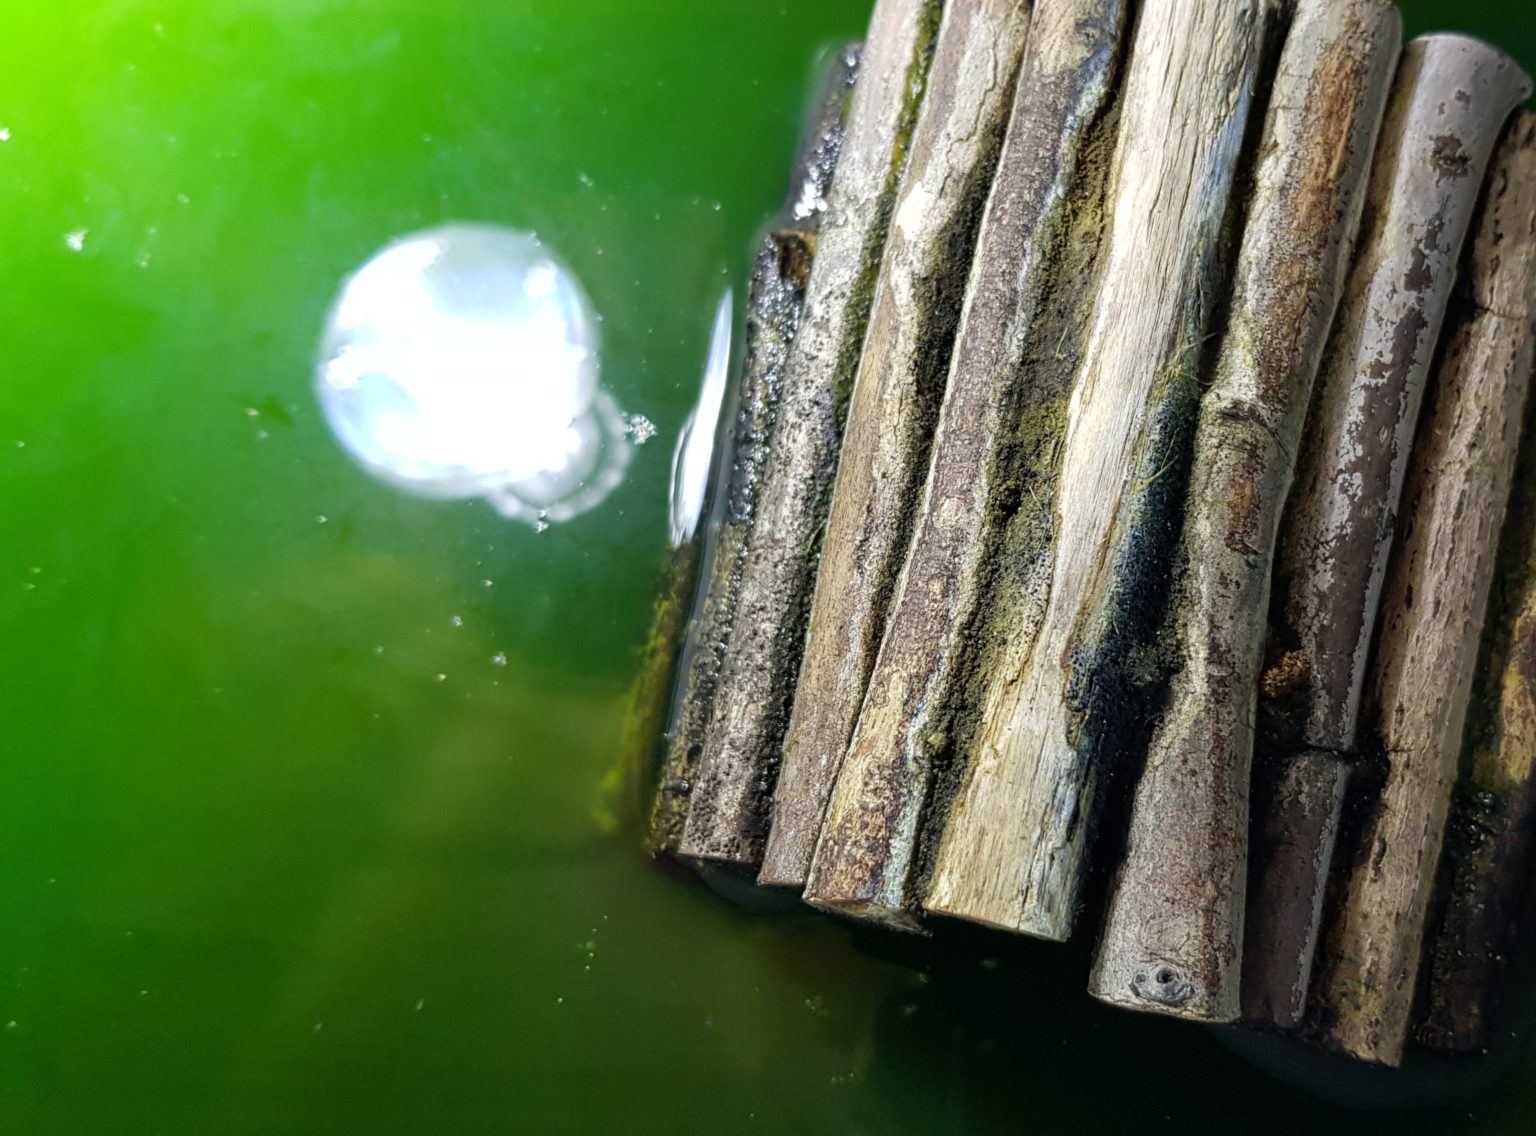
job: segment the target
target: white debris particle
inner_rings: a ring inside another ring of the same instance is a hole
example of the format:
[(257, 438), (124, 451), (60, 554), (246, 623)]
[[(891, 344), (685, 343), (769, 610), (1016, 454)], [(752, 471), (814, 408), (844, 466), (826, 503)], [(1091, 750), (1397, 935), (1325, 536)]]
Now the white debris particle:
[(71, 251), (78, 252), (83, 250), (85, 240), (89, 233), (89, 228), (80, 228), (71, 231), (65, 235), (64, 242)]
[(656, 435), (658, 427), (642, 414), (631, 414), (628, 418), (626, 424), (626, 432), (630, 437), (635, 445), (642, 445)]

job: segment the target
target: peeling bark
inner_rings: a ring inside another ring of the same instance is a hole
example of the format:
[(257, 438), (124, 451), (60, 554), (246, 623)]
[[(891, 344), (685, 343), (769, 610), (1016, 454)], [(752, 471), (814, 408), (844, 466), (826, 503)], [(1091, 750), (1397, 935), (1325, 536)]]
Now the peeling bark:
[[(1528, 80), (1506, 55), (1467, 37), (1439, 35), (1415, 39), (1404, 51), (1374, 161), (1360, 240), (1307, 422), (1308, 439), (1280, 533), (1271, 614), (1273, 646), (1305, 661), (1306, 679), (1299, 689), (1270, 703), (1275, 744), (1260, 760), (1278, 767), (1267, 772), (1268, 783), (1289, 784), (1312, 769), (1323, 781), (1310, 789), (1255, 801), (1254, 825), (1269, 831), (1300, 830), (1313, 823), (1303, 812), (1341, 774), (1316, 755), (1323, 750), (1348, 760), (1356, 751), (1359, 701), (1409, 446), (1460, 253), (1482, 184), (1490, 152), (1509, 113), (1529, 92)], [(1272, 909), (1264, 897), (1311, 892), (1324, 886), (1323, 878), (1266, 879), (1269, 872), (1322, 870), (1334, 861), (1334, 851), (1323, 849), (1256, 866), (1246, 933), (1252, 942), (1319, 942), (1319, 930), (1284, 927), (1298, 908)], [(1330, 841), (1339, 831), (1338, 819), (1316, 830)], [(1295, 760), (1304, 764), (1299, 772), (1283, 768)]]
[(1512, 477), (1533, 358), (1533, 284), (1536, 280), (1536, 247), (1530, 240), (1536, 208), (1536, 146), (1530, 116), (1523, 116), (1501, 160), (1468, 263), (1470, 301), (1452, 324), (1414, 447), (1403, 503), (1402, 530), (1385, 590), (1375, 678), (1375, 727), (1387, 762), (1386, 781), (1361, 831), (1357, 854), (1341, 876), (1315, 998), (1321, 1040), (1352, 1055), (1392, 1066), (1401, 1061), (1418, 984), (1426, 917), (1462, 747), (1463, 730)]

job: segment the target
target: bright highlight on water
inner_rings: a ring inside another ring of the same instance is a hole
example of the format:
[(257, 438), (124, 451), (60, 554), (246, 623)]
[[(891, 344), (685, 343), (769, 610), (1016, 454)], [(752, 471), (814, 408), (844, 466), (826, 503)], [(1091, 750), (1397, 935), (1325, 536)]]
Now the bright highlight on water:
[(599, 328), (591, 303), (571, 271), (535, 235), (484, 224), (450, 224), (394, 240), (347, 279), (327, 319), (316, 371), (316, 394), (332, 431), (348, 454), (377, 479), (414, 495), (442, 499), (485, 498), (502, 514), (540, 527), (576, 516), (598, 505), (621, 482), (631, 454), (624, 413), (600, 383)]

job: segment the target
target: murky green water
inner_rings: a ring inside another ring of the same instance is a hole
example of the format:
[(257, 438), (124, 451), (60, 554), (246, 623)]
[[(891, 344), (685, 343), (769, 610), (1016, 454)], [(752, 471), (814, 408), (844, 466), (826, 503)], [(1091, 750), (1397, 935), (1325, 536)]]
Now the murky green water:
[[(1325, 1108), (1251, 1071), (1208, 1033), (1100, 1009), (1083, 995), (1084, 953), (959, 933), (935, 947), (863, 936), (807, 915), (755, 918), (652, 868), (611, 832), (603, 788), (665, 549), (670, 448), (697, 392), (716, 300), (743, 275), (755, 228), (777, 203), (816, 49), (862, 30), (869, 0), (473, 0), (266, 0), (12, 0), (0, 25), (0, 963), (0, 1133), (953, 1133), (1019, 1131), (1528, 1132), (1536, 1112), (1536, 1064), (1526, 1055), (1474, 1104), (1381, 1119)], [(334, 446), (309, 393), (314, 345), (338, 281), (392, 236), (455, 218), (536, 230), (564, 254), (604, 317), (604, 385), (661, 431), (636, 453), (627, 482), (599, 509), (541, 533), (474, 503), (415, 501), (366, 478)], [(1492, 0), (1469, 10), (1417, 0), (1409, 22), (1477, 30), (1536, 64), (1536, 35), (1524, 0)]]

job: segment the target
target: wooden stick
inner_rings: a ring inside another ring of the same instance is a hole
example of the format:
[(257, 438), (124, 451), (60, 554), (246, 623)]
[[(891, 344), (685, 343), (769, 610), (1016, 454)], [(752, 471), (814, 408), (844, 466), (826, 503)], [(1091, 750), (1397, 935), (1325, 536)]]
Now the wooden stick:
[(1330, 751), (1305, 750), (1283, 762), (1260, 762), (1253, 770), (1250, 874), (1242, 967), (1242, 1017), (1247, 1024), (1292, 1031), (1303, 1023), (1330, 871), (1350, 778), (1351, 762)]
[[(1305, 678), (1294, 695), (1273, 701), (1276, 737), (1293, 738), (1301, 757), (1279, 746), (1263, 759), (1278, 766), (1258, 783), (1288, 787), (1285, 795), (1253, 801), (1256, 827), (1272, 833), (1314, 831), (1330, 841), (1339, 830), (1337, 816), (1322, 823), (1308, 814), (1318, 801), (1335, 800), (1334, 787), (1348, 769), (1331, 767), (1327, 753), (1342, 763), (1355, 749), (1359, 696), (1408, 449), (1459, 254), (1481, 186), (1489, 153), (1510, 110), (1528, 91), (1525, 78), (1505, 56), (1465, 36), (1430, 36), (1408, 44), (1390, 99), (1367, 192), (1366, 220), (1319, 378), (1296, 480), (1278, 541), (1271, 619), (1275, 643), (1301, 661)], [(1314, 910), (1288, 897), (1318, 895), (1334, 853), (1327, 847), (1256, 864), (1245, 935), (1254, 944), (1299, 944), (1293, 974), (1271, 974), (1272, 998), (1289, 1008), (1274, 1024), (1289, 1025), (1299, 1008), (1283, 992), (1306, 987), (1307, 946), (1317, 942), (1316, 926), (1295, 927), (1291, 921)], [(1310, 787), (1297, 782), (1311, 774), (1320, 779)], [(1282, 768), (1300, 760), (1301, 770)]]
[(1309, 398), (1341, 291), (1379, 127), (1401, 47), (1401, 17), (1389, 0), (1300, 0), (1277, 68), (1237, 268), (1232, 302), (1211, 385), (1202, 402), (1165, 647), (1176, 660), (1167, 703), (1155, 729), (1135, 796), (1127, 849), (1112, 890), (1090, 989), (1097, 998), (1127, 1007), (1205, 1021), (1230, 1022), (1238, 1016), (1247, 855), (1249, 775), (1254, 741), (1255, 702), (1265, 646), (1271, 565), (1283, 505), (1291, 482)]
[(1194, 426), (1198, 361), (1222, 279), (1219, 235), (1245, 130), (1266, 22), (1259, 0), (1148, 0), (1141, 10), (1126, 79), (1110, 192), (1111, 214), (1097, 300), (1068, 410), (1057, 478), (1048, 502), (1025, 510), (1051, 531), (1048, 572), (1016, 590), (1017, 604), (994, 612), (988, 634), (1003, 644), (984, 679), (979, 728), (938, 850), (928, 910), (1053, 939), (1066, 939), (1074, 922), (1087, 839), (1095, 818), (1103, 730), (1123, 716), (1126, 663), (1148, 635), (1139, 609), (1155, 608), (1170, 550), (1163, 536), (1180, 506), (1178, 467)]
[[(649, 815), (648, 849), (654, 854), (676, 853), (681, 840), (693, 781), (713, 708), (717, 684), (734, 617), (749, 534), (756, 519), (758, 500), (778, 413), (786, 362), (802, 314), (814, 245), (843, 140), (847, 99), (857, 74), (861, 45), (851, 44), (834, 53), (790, 180), (788, 196), (773, 229), (762, 240), (752, 267), (747, 302), (746, 347), (738, 390), (728, 412), (733, 416), (715, 481), (707, 543), (698, 572), (699, 552), (692, 552), (699, 583), (691, 605), (686, 597), (671, 597), (669, 610), (681, 610), (689, 617), (677, 664), (677, 682), (671, 698), (664, 753)], [(697, 549), (702, 534), (682, 546)]]
[(869, 303), (931, 56), (942, 0), (877, 0), (853, 96), (846, 135), (808, 284), (805, 312), (786, 365), (778, 421), (759, 494), (758, 511), (743, 564), (736, 613), (693, 790), (680, 851), (684, 856), (750, 865), (760, 862), (779, 753), (800, 659), (818, 551), (835, 466), (842, 419), (867, 324)]
[(1112, 98), (1127, 14), (1120, 0), (1042, 0), (1037, 4), (1004, 148), (981, 229), (914, 539), (850, 751), (841, 769), (807, 897), (819, 904), (904, 927), (915, 921), (914, 858), (919, 820), (936, 750), (942, 747), (965, 686), (967, 629), (974, 623), (1003, 532), (1037, 448), (1029, 445), (1062, 418), (1073, 367), (1055, 357), (1065, 332), (1082, 326), (1097, 245), (1098, 214), (1113, 136), (1105, 111)]
[(1341, 752), (1353, 751), (1366, 665), (1403, 476), (1430, 360), (1438, 340), (1455, 267), (1486, 171), (1488, 157), (1510, 112), (1530, 94), (1529, 81), (1509, 57), (1476, 40), (1456, 35), (1431, 35), (1408, 44), (1396, 82), (1367, 199), (1369, 217), (1320, 384), (1311, 445), (1302, 456), (1277, 568), (1283, 646), (1306, 653), (1311, 674), (1302, 712), (1306, 745)]
[(1419, 976), (1425, 920), (1454, 783), (1499, 536), (1505, 514), (1533, 357), (1532, 328), (1536, 248), (1529, 240), (1536, 203), (1536, 153), (1526, 118), (1503, 162), (1469, 262), (1473, 300), (1450, 334), (1424, 421), (1417, 435), (1403, 506), (1403, 540), (1395, 552), (1384, 598), (1375, 687), (1379, 737), (1388, 762), (1386, 782), (1361, 834), (1358, 856), (1345, 867), (1314, 994), (1321, 1038), (1331, 1046), (1364, 1059), (1395, 1065), (1402, 1057)]
[(761, 882), (803, 887), (832, 784), (853, 728), (885, 625), (887, 605), (908, 546), (968, 276), (977, 224), (993, 177), (1029, 24), (1029, 5), (1019, 0), (949, 0), (940, 29), (928, 86), (885, 253), (845, 431), (812, 608), (810, 629), (787, 733)]
[[(1429, 960), (1428, 1008), (1419, 1039), (1441, 1048), (1476, 1051), (1488, 1043), (1495, 1024), (1509, 957), (1529, 893), (1533, 832), (1536, 827), (1536, 399), (1527, 398), (1521, 457), (1513, 479), (1514, 491), (1504, 526), (1485, 661), (1474, 691), (1470, 774), (1462, 783), (1447, 832), (1446, 865), (1441, 874), (1446, 900)], [(1504, 376), (1512, 393), (1530, 374), (1536, 342), (1536, 114), (1518, 113), (1497, 159), (1447, 361), (1457, 374), (1496, 383)], [(1514, 425), (1506, 419), (1499, 438)]]

